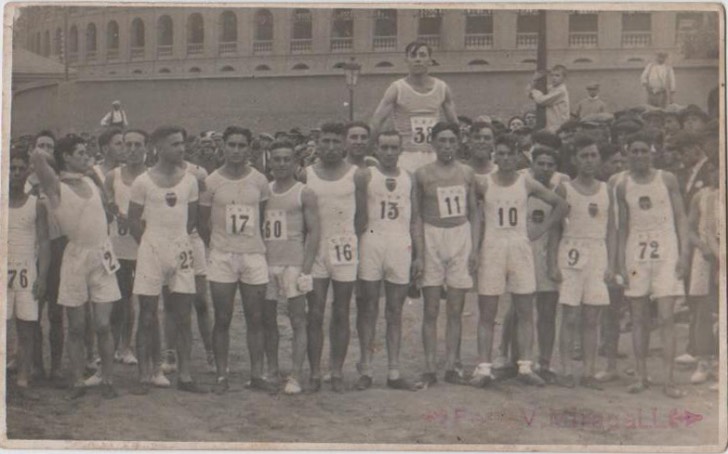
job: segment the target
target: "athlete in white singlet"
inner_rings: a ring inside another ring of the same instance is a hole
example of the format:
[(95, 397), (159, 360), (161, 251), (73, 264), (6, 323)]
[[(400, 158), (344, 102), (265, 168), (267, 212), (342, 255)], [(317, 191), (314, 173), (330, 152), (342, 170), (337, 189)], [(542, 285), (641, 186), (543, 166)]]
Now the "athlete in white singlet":
[(330, 325), (331, 364), (331, 386), (337, 393), (344, 390), (343, 367), (350, 338), (349, 315), (351, 298), (356, 279), (358, 256), (358, 240), (355, 230), (355, 213), (365, 207), (358, 207), (356, 202), (354, 176), (357, 168), (344, 160), (344, 144), (345, 126), (335, 123), (323, 124), (317, 145), (319, 161), (305, 170), (299, 177), (317, 195), (321, 235), (318, 252), (311, 271), (314, 280), (313, 291), (309, 294), (308, 329), (308, 353), (311, 370), (311, 387), (314, 392), (320, 390), (321, 384), (320, 364), (323, 345), (323, 320), (329, 283), (333, 281), (333, 294), (332, 313)]
[(71, 360), (73, 387), (69, 397), (75, 399), (86, 394), (83, 384), (84, 358), (84, 336), (86, 320), (86, 305), (90, 300), (94, 305), (93, 315), (102, 367), (102, 392), (105, 397), (112, 398), (118, 396), (112, 384), (113, 364), (113, 341), (110, 330), (110, 319), (113, 303), (121, 297), (114, 273), (118, 270), (119, 266), (107, 233), (107, 220), (101, 193), (92, 180), (84, 175), (89, 163), (84, 140), (76, 136), (70, 136), (58, 141), (55, 153), (56, 161), (62, 170), (59, 178), (48, 164), (46, 153), (38, 148), (33, 153), (32, 160), (43, 192), (46, 196), (62, 231), (69, 239), (64, 253), (61, 268), (58, 302), (65, 307), (69, 325), (68, 353)]
[[(552, 231), (553, 240), (559, 242), (557, 257), (557, 267), (551, 275), (555, 283), (559, 281), (559, 302), (562, 306), (562, 319), (559, 338), (560, 352), (568, 352), (560, 355), (563, 375), (557, 380), (568, 387), (576, 386), (571, 357), (574, 340), (578, 335), (583, 341), (584, 370), (579, 385), (600, 390), (595, 374), (599, 320), (602, 308), (609, 307), (609, 295), (607, 284), (612, 282), (616, 247), (616, 238), (613, 197), (606, 183), (595, 179), (600, 163), (600, 155), (596, 144), (590, 136), (577, 135), (574, 140), (575, 153), (572, 159), (578, 173), (574, 181), (564, 181), (556, 188), (556, 192), (565, 199), (569, 207), (569, 213), (562, 223), (562, 228)], [(576, 323), (580, 317), (583, 323)]]
[(415, 172), (416, 192), (419, 196), (420, 217), (415, 239), (418, 243), (415, 250), (423, 252), (414, 258), (413, 273), (420, 282), (424, 298), (423, 341), (425, 352), (425, 371), (420, 378), (422, 387), (436, 384), (437, 321), (442, 286), (447, 285), (446, 373), (445, 382), (463, 384), (463, 380), (455, 369), (456, 355), (460, 341), (465, 292), (473, 286), (472, 276), (477, 266), (477, 260), (472, 245), (479, 236), (480, 220), (478, 216), (474, 189), (475, 183), (472, 169), (456, 160), (456, 154), (460, 145), (458, 124), (442, 122), (435, 125), (432, 133), (437, 156), (437, 161), (421, 167)]
[(47, 213), (45, 205), (40, 203), (37, 196), (26, 194), (24, 188), (29, 172), (29, 156), (24, 152), (17, 153), (11, 152), (9, 163), (8, 260), (8, 274), (6, 300), (7, 308), (7, 333), (14, 319), (17, 336), (17, 358), (18, 372), (16, 381), (18, 394), (30, 400), (37, 400), (39, 396), (28, 389), (31, 373), (31, 366), (37, 346), (36, 334), (39, 317), (39, 306), (38, 301), (44, 297), (50, 259), (50, 245), (48, 237)]
[[(478, 271), (478, 288), (480, 317), (478, 327), (478, 346), (479, 362), (470, 384), (480, 387), (486, 385), (492, 380), (491, 369), (491, 355), (494, 332), (494, 326), (499, 297), (506, 292), (510, 292), (517, 319), (517, 340), (522, 359), (518, 361), (518, 377), (524, 384), (543, 385), (543, 380), (532, 371), (530, 362), (533, 336), (533, 294), (536, 289), (535, 274), (530, 241), (542, 236), (565, 215), (567, 208), (565, 201), (530, 176), (528, 172), (522, 173), (517, 172), (518, 155), (516, 137), (505, 134), (496, 140), (495, 159), (498, 169), (478, 183), (477, 192), (483, 196), (484, 224), (483, 237), (479, 241), (481, 266)], [(527, 201), (529, 196), (536, 196), (555, 208), (543, 221), (529, 230), (527, 226)]]
[[(225, 164), (207, 178), (200, 203), (200, 223), (201, 235), (209, 242), (210, 248), (208, 272), (215, 316), (214, 333), (214, 347), (218, 378), (215, 393), (222, 394), (228, 390), (228, 367), (229, 327), (232, 319), (234, 298), (239, 287), (246, 321), (246, 335), (251, 365), (250, 388), (271, 391), (274, 387), (263, 378), (265, 343), (263, 321), (272, 317), (275, 321), (275, 313), (270, 314), (265, 304), (265, 291), (268, 280), (268, 268), (261, 231), (262, 217), (269, 194), (269, 186), (266, 178), (248, 163), (251, 134), (246, 128), (228, 127), (224, 133)], [(276, 379), (279, 371), (273, 370)]]
[(429, 68), (432, 64), (432, 49), (425, 43), (416, 40), (405, 47), (405, 58), (409, 73), (406, 77), (393, 82), (388, 88), (371, 119), (371, 137), (376, 137), (387, 119), (391, 116), (395, 127), (401, 136), (403, 153), (400, 158), (400, 168), (413, 172), (422, 165), (433, 162), (436, 158), (432, 144), (432, 129), (439, 120), (445, 120), (450, 123), (458, 123), (452, 94), (448, 85), (441, 80), (428, 75)]
[(274, 181), (270, 183), (270, 195), (265, 208), (263, 231), (268, 263), (269, 281), (266, 291), (266, 314), (272, 314), (265, 325), (266, 334), (270, 334), (271, 343), (266, 337), (266, 347), (273, 356), (269, 356), (269, 364), (274, 363), (277, 371), (278, 330), (276, 316), (278, 301), (286, 303), (293, 331), (292, 346), (292, 368), (284, 388), (285, 394), (298, 394), (302, 392), (301, 382), (307, 346), (306, 317), (306, 294), (313, 289), (311, 270), (319, 247), (320, 233), (317, 197), (312, 190), (294, 179), (297, 163), (293, 145), (287, 142), (274, 142), (270, 149), (269, 162)]
[(137, 334), (137, 346), (140, 386), (135, 392), (147, 394), (150, 384), (161, 386), (169, 385), (161, 371), (157, 369), (160, 363), (160, 347), (159, 326), (157, 317), (159, 297), (166, 285), (169, 290), (168, 300), (176, 326), (176, 346), (179, 372), (177, 386), (179, 390), (195, 393), (205, 392), (192, 379), (190, 372), (190, 360), (192, 339), (190, 314), (195, 292), (194, 262), (205, 257), (195, 257), (188, 234), (197, 226), (198, 185), (196, 179), (182, 168), (185, 134), (183, 129), (176, 127), (160, 127), (152, 133), (150, 141), (157, 150), (158, 162), (146, 172), (135, 179), (132, 185), (128, 216), (131, 233), (139, 243), (133, 293), (138, 296), (140, 307)]
[(387, 333), (386, 340), (389, 366), (387, 386), (394, 389), (415, 390), (415, 386), (399, 375), (399, 358), (402, 329), (402, 310), (410, 280), (411, 262), (413, 251), (412, 233), (416, 224), (413, 219), (419, 218), (418, 200), (412, 175), (396, 166), (401, 152), (399, 133), (395, 131), (387, 131), (379, 134), (376, 155), (380, 165), (359, 170), (355, 176), (358, 204), (367, 206), (367, 210), (357, 221), (357, 230), (361, 232), (360, 262), (358, 275), (363, 309), (358, 313), (357, 320), (361, 359), (359, 363), (360, 377), (356, 385), (357, 389), (364, 390), (372, 385), (372, 369), (371, 364), (374, 347), (375, 329), (378, 315), (380, 291), (384, 279), (385, 285)]
[(663, 392), (670, 397), (677, 398), (684, 396), (684, 392), (675, 385), (673, 376), (675, 345), (674, 308), (677, 298), (684, 295), (683, 280), (687, 272), (689, 255), (687, 219), (677, 180), (673, 174), (652, 168), (651, 138), (645, 133), (637, 133), (626, 138), (629, 172), (617, 187), (617, 199), (619, 206), (619, 243), (617, 263), (626, 286), (625, 294), (632, 307), (633, 339), (638, 380), (628, 389), (632, 393), (638, 393), (649, 387), (647, 367), (648, 344), (650, 316), (649, 306), (651, 297), (657, 301), (659, 328), (662, 340), (664, 373)]
[(138, 244), (131, 234), (128, 222), (128, 213), (132, 182), (147, 170), (145, 165), (147, 140), (147, 133), (140, 130), (128, 130), (123, 135), (125, 154), (124, 158), (125, 164), (112, 170), (107, 173), (104, 184), (109, 206), (108, 211), (115, 215), (110, 225), (110, 238), (120, 264), (120, 268), (116, 275), (122, 298), (116, 305), (112, 314), (112, 331), (115, 343), (115, 360), (131, 365), (137, 365), (138, 361), (132, 352), (131, 345), (135, 316), (133, 294), (134, 271), (136, 267)]
[(125, 152), (122, 130), (114, 127), (104, 130), (99, 136), (97, 142), (100, 150), (104, 157), (103, 163), (92, 166), (93, 174), (98, 181), (103, 184), (106, 176), (109, 172), (123, 164)]

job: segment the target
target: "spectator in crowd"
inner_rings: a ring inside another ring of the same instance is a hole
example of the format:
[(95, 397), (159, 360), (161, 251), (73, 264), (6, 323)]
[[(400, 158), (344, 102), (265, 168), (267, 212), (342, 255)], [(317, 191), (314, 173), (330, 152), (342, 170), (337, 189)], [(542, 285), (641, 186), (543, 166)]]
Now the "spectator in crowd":
[(666, 63), (668, 55), (664, 52), (658, 52), (655, 62), (649, 63), (645, 68), (641, 76), (641, 82), (647, 93), (647, 104), (656, 107), (663, 108), (672, 103), (676, 89), (675, 77), (673, 68)]
[(600, 86), (599, 83), (593, 82), (588, 84), (586, 88), (588, 95), (587, 97), (580, 100), (577, 104), (573, 114), (578, 120), (588, 115), (607, 112), (607, 107), (605, 102), (600, 98), (599, 93)]
[(680, 119), (680, 113), (684, 108), (676, 104), (670, 104), (665, 108), (664, 112), (664, 116), (663, 127), (666, 137), (666, 139), (676, 132), (682, 129), (682, 125)]
[(680, 119), (682, 127), (685, 131), (698, 134), (702, 133), (704, 131), (707, 124), (710, 120), (710, 117), (701, 108), (694, 104), (690, 104), (680, 112)]
[(112, 109), (106, 113), (100, 122), (101, 126), (108, 127), (114, 127), (122, 129), (126, 128), (129, 125), (126, 113), (122, 108), (120, 100), (115, 100), (112, 104)]
[(545, 107), (546, 115), (546, 129), (552, 132), (556, 132), (562, 124), (569, 120), (570, 114), (569, 94), (565, 83), (567, 72), (566, 67), (562, 65), (555, 65), (549, 73), (549, 78), (550, 86), (546, 94), (534, 88), (536, 81), (546, 76), (541, 72), (537, 72), (529, 85), (529, 96), (539, 106)]
[(662, 109), (649, 106), (644, 113), (642, 113), (641, 117), (647, 129), (664, 130), (664, 112)]
[(509, 119), (508, 124), (508, 128), (511, 133), (513, 133), (519, 129), (525, 126), (525, 123), (523, 119), (519, 116), (514, 116)]
[(536, 123), (537, 119), (536, 113), (533, 111), (529, 111), (524, 114), (523, 118), (526, 126), (530, 127), (532, 129), (536, 127)]

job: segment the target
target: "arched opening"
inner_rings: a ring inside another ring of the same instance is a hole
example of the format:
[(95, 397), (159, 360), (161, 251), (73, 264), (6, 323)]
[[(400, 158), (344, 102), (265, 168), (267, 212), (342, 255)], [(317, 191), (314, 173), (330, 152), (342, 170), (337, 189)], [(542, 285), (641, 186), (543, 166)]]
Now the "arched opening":
[(171, 72), (170, 69), (166, 68), (162, 68), (157, 72), (164, 74), (166, 74)]
[(380, 68), (387, 68), (395, 66), (390, 62), (386, 61), (385, 61), (383, 61), (376, 64), (375, 67)]
[(144, 24), (140, 18), (134, 18), (131, 24), (130, 45), (130, 54), (132, 59), (143, 58), (144, 54), (145, 40), (145, 29)]
[(573, 63), (578, 64), (582, 64), (593, 63), (593, 61), (591, 59), (587, 58), (576, 58)]
[(311, 50), (312, 40), (312, 15), (310, 9), (294, 9), (292, 16), (291, 52), (306, 52)]
[(69, 36), (68, 49), (69, 53), (73, 54), (78, 52), (78, 30), (76, 25), (72, 25), (69, 30)]
[(270, 69), (270, 67), (268, 65), (262, 64), (255, 67), (255, 71), (269, 71)]
[(86, 30), (86, 53), (87, 59), (92, 59), (96, 57), (97, 47), (97, 31), (96, 27), (94, 23), (88, 23)]
[(345, 67), (346, 63), (344, 62), (338, 62), (334, 64), (332, 68), (335, 69), (342, 69)]
[(106, 39), (107, 57), (110, 59), (115, 59), (119, 57), (119, 27), (117, 22), (112, 20), (108, 23), (107, 28)]
[(227, 65), (229, 66), (224, 66), (219, 70), (222, 72), (232, 72), (236, 70), (231, 66)]
[(167, 14), (162, 16), (157, 19), (157, 52), (158, 56), (171, 56), (173, 52), (173, 41), (174, 31), (172, 19)]
[(201, 13), (193, 13), (188, 17), (187, 24), (187, 54), (202, 54), (204, 50), (204, 22)]
[(235, 13), (231, 11), (225, 11), (221, 13), (220, 20), (221, 27), (220, 28), (220, 42), (237, 42), (237, 18)]
[(133, 74), (143, 74), (143, 71), (141, 69), (137, 69), (132, 71)]
[(202, 70), (198, 67), (191, 67), (189, 70), (190, 73), (200, 73), (201, 71)]
[(309, 66), (303, 63), (298, 63), (291, 68), (294, 70), (308, 70), (309, 68)]
[(54, 43), (54, 47), (53, 54), (56, 55), (61, 55), (62, 51), (63, 36), (61, 28), (60, 27), (56, 29)]
[(253, 50), (254, 54), (268, 53), (272, 51), (272, 47), (274, 32), (274, 26), (272, 13), (267, 9), (262, 9), (255, 12), (254, 25), (254, 37)]

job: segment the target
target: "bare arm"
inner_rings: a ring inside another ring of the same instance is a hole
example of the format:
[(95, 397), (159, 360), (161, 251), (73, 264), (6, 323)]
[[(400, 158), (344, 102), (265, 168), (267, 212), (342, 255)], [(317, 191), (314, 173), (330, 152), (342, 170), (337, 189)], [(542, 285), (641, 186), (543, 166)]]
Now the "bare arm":
[(468, 186), (467, 200), (468, 210), (468, 217), (471, 224), (471, 257), (472, 255), (470, 272), (474, 274), (477, 269), (477, 259), (479, 256), (479, 242), (482, 236), (481, 233), (481, 218), (477, 202), (477, 181), (475, 180), (473, 172), (470, 169), (469, 173), (470, 183)]
[(443, 102), (442, 107), (445, 117), (449, 123), (459, 124), (459, 120), (458, 120), (454, 102), (450, 87), (446, 86), (445, 94), (445, 98)]
[(412, 240), (413, 254), (413, 258), (421, 257), (424, 251), (424, 244), (420, 243), (419, 239), (423, 237), (422, 226), (420, 215), (421, 208), (420, 207), (420, 198), (418, 185), (413, 175), (409, 174), (412, 179), (411, 198), (411, 209), (410, 232)]
[(211, 230), (210, 223), (212, 206), (198, 204), (198, 232), (206, 245), (209, 247), (210, 241)]
[(562, 90), (557, 90), (555, 89), (548, 93), (544, 94), (539, 90), (533, 89), (530, 93), (531, 98), (539, 105), (546, 106), (552, 105), (556, 103), (564, 98), (565, 94)]
[(672, 174), (668, 172), (662, 172), (663, 178), (668, 189), (669, 194), (673, 211), (676, 231), (678, 235), (680, 256), (683, 267), (687, 267), (690, 252), (689, 239), (689, 232), (688, 221), (682, 197), (676, 177)]
[(142, 216), (144, 209), (144, 205), (141, 205), (130, 200), (128, 215), (128, 219), (130, 232), (133, 238), (139, 243), (144, 232), (144, 228), (142, 224)]
[(564, 199), (553, 191), (547, 188), (529, 175), (525, 175), (526, 180), (526, 188), (529, 194), (542, 200), (553, 207), (552, 211), (543, 223), (533, 229), (531, 233), (532, 236), (531, 241), (539, 238), (553, 227), (557, 223), (561, 222), (568, 212), (568, 205)]
[[(564, 218), (557, 222), (555, 224), (551, 230), (547, 244), (547, 262), (548, 266), (551, 271), (559, 270), (558, 265), (558, 249), (562, 236)], [(562, 183), (554, 190), (558, 196), (565, 200), (566, 198), (566, 191)], [(570, 210), (570, 206), (567, 203), (568, 210)]]
[(304, 258), (302, 266), (302, 273), (308, 275), (310, 273), (318, 251), (320, 240), (320, 225), (318, 209), (318, 204), (316, 194), (308, 188), (304, 188), (301, 195), (302, 199), (304, 219), (306, 235), (304, 247)]
[(359, 235), (363, 234), (368, 224), (368, 213), (367, 194), (368, 186), (371, 176), (369, 169), (358, 169), (354, 175), (355, 189), (355, 201), (356, 205), (355, 218), (355, 232)]
[(113, 170), (108, 172), (107, 171), (103, 184), (103, 190), (107, 203), (107, 212), (117, 217), (121, 209), (115, 204), (114, 183), (114, 176), (115, 172)]
[(618, 226), (617, 230), (618, 236), (617, 258), (616, 259), (619, 272), (625, 280), (625, 285), (627, 284), (628, 274), (626, 267), (626, 244), (629, 233), (628, 227), (629, 225), (629, 212), (625, 196), (625, 181), (623, 180), (617, 187), (618, 221)]
[(615, 211), (614, 207), (616, 202), (613, 191), (609, 185), (607, 186), (609, 201), (607, 217), (607, 238), (606, 240), (609, 269), (613, 275), (616, 273), (618, 268), (617, 264), (618, 248), (618, 232), (615, 217)]
[(413, 176), (413, 210), (415, 205), (417, 206), (417, 214), (415, 217), (415, 211), (412, 212), (412, 222), (414, 222), (413, 235), (412, 239), (414, 247), (415, 253), (413, 264), (413, 280), (418, 281), (424, 269), (424, 253), (425, 249), (424, 230), (424, 222), (422, 216), (422, 212), (424, 192), (421, 183), (420, 172), (416, 172)]
[(697, 197), (693, 197), (693, 203), (690, 204), (688, 216), (689, 231), (688, 233), (689, 245), (692, 249), (693, 246), (703, 250), (701, 246), (702, 241), (698, 232), (698, 228), (700, 215), (700, 205), (699, 201)]
[(198, 201), (188, 202), (188, 213), (187, 226), (186, 226), (188, 234), (191, 234), (197, 226), (198, 222)]
[(47, 153), (39, 149), (37, 149), (32, 152), (30, 159), (33, 166), (40, 185), (41, 191), (48, 197), (49, 203), (51, 208), (57, 208), (60, 203), (60, 181), (54, 170), (49, 166), (47, 159), (51, 158)]
[(36, 299), (40, 300), (44, 298), (48, 273), (50, 262), (50, 245), (48, 223), (48, 213), (44, 204), (38, 201), (36, 207), (36, 220), (35, 225), (38, 248), (38, 274), (35, 286), (35, 293)]
[(387, 118), (391, 115), (394, 109), (397, 97), (397, 89), (394, 83), (389, 86), (374, 113), (370, 121), (371, 137), (376, 138), (381, 130), (382, 127)]

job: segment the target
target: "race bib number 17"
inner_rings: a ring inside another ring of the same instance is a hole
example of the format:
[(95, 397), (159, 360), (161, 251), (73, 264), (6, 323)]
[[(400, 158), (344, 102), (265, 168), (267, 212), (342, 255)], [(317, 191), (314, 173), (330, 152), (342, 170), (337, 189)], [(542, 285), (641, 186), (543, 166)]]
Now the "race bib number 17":
[(440, 218), (446, 218), (459, 217), (465, 215), (466, 199), (466, 195), (465, 188), (462, 184), (457, 186), (441, 187), (437, 188), (437, 195)]
[(226, 207), (225, 217), (226, 233), (230, 235), (238, 235), (253, 236), (255, 227), (255, 208), (245, 205), (228, 204)]

